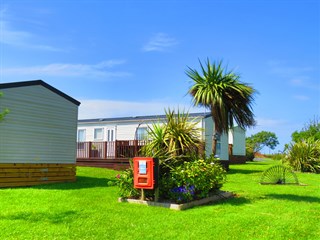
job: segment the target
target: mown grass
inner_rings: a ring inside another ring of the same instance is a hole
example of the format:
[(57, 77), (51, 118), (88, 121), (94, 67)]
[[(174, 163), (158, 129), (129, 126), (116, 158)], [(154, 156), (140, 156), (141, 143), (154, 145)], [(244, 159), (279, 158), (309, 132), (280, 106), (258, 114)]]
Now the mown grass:
[(116, 171), (96, 168), (78, 167), (78, 181), (73, 183), (46, 185), (31, 187), (7, 189), (0, 189), (0, 239), (319, 239), (320, 233), (320, 175), (312, 174), (298, 174), (299, 180), (307, 186), (289, 186), (259, 185), (261, 172), (277, 162), (271, 161), (265, 162), (254, 162), (243, 165), (231, 166), (231, 170), (228, 175), (228, 182), (224, 185), (223, 190), (231, 191), (237, 194), (236, 198), (227, 200), (218, 204), (197, 207), (184, 211), (178, 211), (157, 207), (153, 207), (117, 202), (118, 194), (118, 186), (108, 186), (107, 182), (115, 179)]

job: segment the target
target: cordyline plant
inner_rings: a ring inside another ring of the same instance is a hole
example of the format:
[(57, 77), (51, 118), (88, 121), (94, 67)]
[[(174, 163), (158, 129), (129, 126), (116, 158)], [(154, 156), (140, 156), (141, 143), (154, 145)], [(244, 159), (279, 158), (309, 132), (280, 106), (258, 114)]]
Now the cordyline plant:
[[(201, 69), (202, 70), (198, 71), (189, 67), (186, 71), (186, 75), (192, 80), (192, 85), (188, 92), (193, 98), (193, 102), (195, 106), (201, 106), (210, 110), (215, 126), (215, 134), (228, 133), (229, 129), (233, 127), (235, 121), (240, 127), (244, 129), (255, 125), (254, 115), (252, 109), (252, 104), (254, 100), (254, 95), (257, 91), (248, 84), (240, 81), (240, 75), (228, 70), (222, 66), (222, 61), (211, 63), (208, 58), (204, 65), (199, 61)], [(212, 151), (215, 155), (216, 147), (216, 141), (213, 141)]]
[(178, 165), (188, 160), (191, 156), (198, 155), (203, 143), (200, 138), (200, 134), (202, 129), (197, 127), (199, 121), (198, 119), (194, 119), (191, 121), (188, 113), (182, 113), (178, 110), (176, 114), (174, 110), (169, 109), (165, 111), (166, 117), (164, 124), (156, 123), (152, 124), (152, 126), (148, 128), (148, 135), (151, 140), (148, 144), (143, 147), (141, 151), (143, 155), (147, 156), (151, 156), (159, 158), (160, 162), (160, 167), (164, 165), (169, 168), (173, 166)]

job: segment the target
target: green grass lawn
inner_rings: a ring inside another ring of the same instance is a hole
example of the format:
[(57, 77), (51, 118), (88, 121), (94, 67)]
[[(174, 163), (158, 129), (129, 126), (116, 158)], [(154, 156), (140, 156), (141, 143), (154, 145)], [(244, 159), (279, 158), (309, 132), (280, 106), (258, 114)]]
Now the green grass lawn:
[(77, 171), (78, 181), (73, 183), (45, 185), (32, 187), (5, 189), (0, 189), (0, 239), (320, 239), (320, 175), (310, 174), (298, 174), (299, 181), (308, 186), (276, 185), (259, 185), (261, 172), (277, 162), (271, 161), (265, 162), (254, 162), (243, 165), (233, 165), (228, 175), (228, 180), (222, 189), (236, 193), (237, 197), (217, 204), (198, 207), (183, 211), (176, 211), (164, 208), (117, 202), (118, 194), (118, 186), (107, 186), (108, 180), (113, 180), (118, 172), (104, 169), (79, 167)]

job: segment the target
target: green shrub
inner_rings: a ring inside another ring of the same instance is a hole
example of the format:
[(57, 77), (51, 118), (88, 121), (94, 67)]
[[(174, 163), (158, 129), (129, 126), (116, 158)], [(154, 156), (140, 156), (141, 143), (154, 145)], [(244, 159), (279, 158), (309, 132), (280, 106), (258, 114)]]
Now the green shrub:
[(133, 171), (132, 167), (128, 169), (117, 175), (116, 178), (118, 179), (119, 193), (120, 197), (127, 198), (136, 198), (140, 196), (140, 192), (136, 189), (134, 188), (133, 179)]
[(247, 147), (246, 150), (246, 161), (253, 161), (254, 159), (254, 154), (253, 149)]
[(186, 202), (201, 198), (207, 197), (211, 193), (220, 188), (221, 188), (226, 179), (226, 173), (223, 167), (219, 163), (218, 161), (214, 161), (210, 162), (205, 160), (195, 160), (197, 161), (185, 162), (179, 166), (172, 168), (169, 174), (167, 174), (161, 179), (160, 184), (160, 193), (162, 198), (166, 198), (178, 202)]
[(285, 158), (285, 154), (281, 153), (275, 153), (273, 154), (264, 154), (265, 157), (268, 158), (275, 160), (281, 160)]
[(320, 173), (320, 140), (316, 140), (313, 138), (308, 138), (307, 140), (294, 143), (292, 143), (288, 146), (286, 158), (282, 161), (286, 164), (290, 165), (295, 171), (308, 172)]
[[(173, 167), (169, 173), (160, 174), (159, 187), (160, 198), (166, 200), (171, 200), (178, 203), (187, 202), (197, 199), (203, 198), (208, 196), (216, 190), (221, 188), (226, 179), (226, 172), (217, 160), (204, 160), (194, 160), (189, 162), (185, 162), (181, 165)], [(120, 196), (126, 198), (139, 198), (141, 193), (141, 192), (133, 187), (133, 170), (131, 168), (126, 170), (121, 174), (117, 175)], [(152, 198), (152, 192), (148, 191), (147, 194)]]

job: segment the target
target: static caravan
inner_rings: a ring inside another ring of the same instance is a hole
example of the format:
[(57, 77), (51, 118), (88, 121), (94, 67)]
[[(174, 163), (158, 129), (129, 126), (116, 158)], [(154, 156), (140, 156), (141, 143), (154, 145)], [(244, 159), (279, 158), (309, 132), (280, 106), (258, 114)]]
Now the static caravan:
[[(83, 119), (78, 121), (78, 147), (77, 151), (78, 155), (78, 162), (90, 159), (92, 164), (92, 158), (111, 159), (112, 157), (117, 158), (117, 156), (114, 156), (116, 152), (110, 143), (114, 142), (141, 140), (146, 136), (148, 126), (152, 126), (153, 123), (159, 123), (163, 122), (166, 116), (164, 115), (153, 115), (151, 116), (143, 116), (129, 117), (111, 118), (89, 119)], [(233, 148), (233, 154), (238, 154), (237, 160), (245, 157), (245, 131), (237, 127), (236, 127), (227, 134), (222, 134), (221, 136), (217, 136), (217, 153), (222, 161), (223, 160), (235, 159), (234, 156), (229, 156)], [(190, 121), (197, 119), (199, 122), (198, 127), (202, 129), (201, 136), (202, 139), (205, 143), (205, 150), (208, 157), (212, 152), (212, 142), (214, 138), (214, 124), (211, 115), (207, 113), (189, 113)], [(98, 148), (96, 151), (100, 152), (100, 155), (93, 156), (88, 156), (88, 154), (83, 154), (91, 151), (86, 150), (85, 143), (90, 143), (95, 144)], [(229, 161), (225, 163), (228, 165)]]
[(75, 169), (76, 161), (76, 146), (78, 111), (78, 107), (81, 103), (41, 80), (9, 83), (0, 84), (0, 91), (3, 94), (0, 98), (0, 113), (5, 109), (9, 109), (9, 113), (0, 122), (0, 187), (24, 186), (50, 183), (76, 181), (76, 175)]

